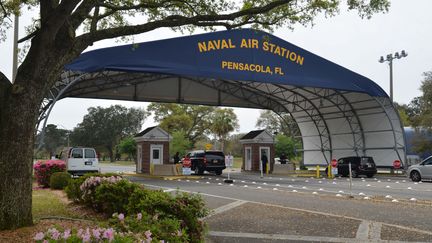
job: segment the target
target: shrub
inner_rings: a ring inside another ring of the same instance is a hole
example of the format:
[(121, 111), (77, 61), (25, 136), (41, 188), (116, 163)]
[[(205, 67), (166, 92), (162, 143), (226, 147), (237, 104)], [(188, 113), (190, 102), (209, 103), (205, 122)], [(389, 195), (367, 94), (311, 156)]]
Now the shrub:
[(162, 239), (166, 242), (190, 242), (190, 241), (186, 232), (181, 226), (180, 220), (169, 218), (161, 219), (157, 217), (152, 216), (144, 212), (127, 216), (126, 217), (122, 214), (113, 213), (113, 218), (109, 220), (109, 225), (118, 231), (125, 232), (131, 232), (135, 234), (143, 233), (148, 236), (151, 231), (153, 242), (159, 242), (158, 239)]
[[(156, 238), (164, 239), (170, 242), (204, 242), (204, 235), (206, 228), (205, 223), (199, 219), (209, 214), (204, 202), (201, 196), (194, 194), (178, 193), (174, 195), (160, 191), (149, 190), (116, 176), (106, 177), (94, 176), (90, 176), (70, 181), (66, 190), (69, 198), (89, 206), (104, 213), (119, 212), (125, 213), (127, 217), (122, 214), (116, 216), (120, 220), (113, 223), (116, 228), (125, 232), (131, 231), (138, 235), (146, 230), (153, 232)], [(142, 215), (138, 218), (146, 220), (135, 219), (138, 215)]]
[(52, 174), (50, 178), (50, 188), (55, 189), (59, 189), (61, 190), (65, 188), (68, 184), (71, 179), (71, 175), (67, 172), (56, 172)]
[(161, 191), (153, 191), (145, 189), (138, 189), (130, 196), (128, 210), (129, 214), (145, 213), (157, 218), (160, 220), (169, 219), (175, 219), (180, 222), (191, 242), (203, 242), (206, 225), (199, 219), (208, 215), (208, 210), (206, 209), (204, 201), (201, 196), (194, 194), (190, 194), (182, 193), (175, 196)]
[(99, 211), (101, 211), (111, 216), (114, 212), (125, 212), (128, 205), (130, 195), (140, 186), (138, 184), (132, 183), (127, 180), (120, 180), (113, 183), (101, 183), (95, 190), (95, 196), (92, 203), (94, 208)]
[(65, 189), (66, 194), (69, 199), (75, 202), (83, 202), (83, 191), (81, 191), (80, 187), (84, 182), (87, 178), (94, 177), (104, 177), (119, 176), (118, 174), (112, 173), (103, 174), (97, 173), (90, 173), (85, 175), (78, 178), (74, 178), (70, 180), (66, 188)]
[(118, 232), (111, 228), (96, 228), (88, 229), (90, 228), (74, 230), (74, 229), (59, 230), (56, 228), (51, 228), (44, 232), (40, 232), (36, 233), (33, 239), (38, 243), (47, 242), (66, 242), (70, 243), (81, 242), (95, 242), (99, 243), (106, 242), (119, 242), (123, 243), (144, 242), (152, 242), (151, 233), (150, 231), (138, 235), (131, 234), (127, 232)]
[(66, 166), (64, 161), (58, 160), (50, 160), (46, 161), (37, 161), (35, 165), (34, 166), (34, 171), (38, 184), (43, 187), (49, 187), (50, 178), (53, 173), (57, 172), (61, 172), (65, 171)]
[(103, 183), (109, 183), (111, 184), (119, 182), (121, 180), (123, 180), (122, 177), (116, 176), (106, 177), (102, 177), (96, 176), (98, 177), (91, 176), (86, 179), (80, 186), (80, 190), (82, 191), (82, 202), (86, 204), (91, 207), (98, 209), (97, 205), (95, 205), (96, 201), (95, 196), (96, 198), (96, 188)]

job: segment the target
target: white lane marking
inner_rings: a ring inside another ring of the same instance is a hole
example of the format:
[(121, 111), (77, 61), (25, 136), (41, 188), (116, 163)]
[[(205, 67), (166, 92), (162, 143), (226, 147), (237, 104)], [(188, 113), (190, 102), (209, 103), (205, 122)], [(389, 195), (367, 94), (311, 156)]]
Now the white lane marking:
[(164, 192), (168, 192), (175, 191), (175, 189), (169, 188), (171, 189), (166, 189), (162, 191)]
[(220, 213), (230, 210), (234, 208), (242, 205), (246, 203), (247, 203), (247, 201), (239, 200), (240, 201), (235, 201), (231, 203), (224, 205), (215, 209), (207, 216), (202, 219), (206, 219)]

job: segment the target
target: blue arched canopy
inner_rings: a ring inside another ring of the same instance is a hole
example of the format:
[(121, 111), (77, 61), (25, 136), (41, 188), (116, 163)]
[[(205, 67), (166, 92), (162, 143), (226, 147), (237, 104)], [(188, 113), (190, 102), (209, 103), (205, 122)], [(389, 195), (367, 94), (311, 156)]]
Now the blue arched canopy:
[(387, 95), (378, 85), (369, 79), (268, 33), (249, 29), (240, 29), (202, 34), (100, 49), (84, 53), (71, 63), (67, 65), (61, 79), (51, 91), (41, 112), (41, 117), (46, 117), (47, 109), (55, 100), (67, 97), (75, 97), (158, 102), (171, 102), (208, 105), (270, 109), (280, 114), (290, 114), (300, 130), (303, 145), (304, 161), (306, 165), (318, 164), (325, 165), (333, 158), (355, 155), (364, 155), (373, 156), (378, 166), (391, 166), (395, 158), (405, 162), (405, 143), (402, 126), (399, 117)]

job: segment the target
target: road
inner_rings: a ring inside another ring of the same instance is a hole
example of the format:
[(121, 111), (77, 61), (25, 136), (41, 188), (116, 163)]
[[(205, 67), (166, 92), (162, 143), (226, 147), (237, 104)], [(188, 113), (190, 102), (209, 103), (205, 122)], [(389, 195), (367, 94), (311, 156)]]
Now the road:
[[(427, 187), (431, 187), (432, 183), (425, 183), (415, 184), (402, 179), (386, 181), (370, 179), (354, 179), (353, 194), (362, 192), (373, 197), (369, 200), (357, 195), (353, 198), (348, 198), (347, 183), (346, 178), (331, 180), (326, 180), (272, 177), (254, 179), (249, 176), (243, 176), (239, 174), (232, 185), (223, 182), (223, 177), (208, 175), (198, 180), (163, 180), (147, 178), (132, 177), (131, 180), (155, 188), (161, 188), (168, 191), (179, 189), (185, 191), (199, 193), (205, 197), (213, 208), (224, 204), (226, 200), (253, 202), (281, 206), (294, 209), (301, 209), (315, 212), (328, 213), (334, 215), (341, 215), (362, 220), (375, 221), (419, 229), (428, 231), (432, 231), (432, 213), (430, 201), (410, 201), (409, 198), (413, 196), (432, 199), (431, 193)], [(413, 187), (404, 191), (402, 189), (409, 186)], [(392, 198), (385, 198), (387, 193)], [(388, 189), (386, 185), (392, 185)]]
[[(415, 183), (403, 177), (393, 177), (379, 175), (375, 178), (353, 178), (350, 191), (350, 182), (348, 178), (322, 179), (281, 176), (266, 176), (261, 179), (257, 173), (232, 172), (230, 177), (235, 180), (233, 184), (223, 183), (227, 175), (217, 176), (209, 174), (192, 179), (152, 178), (148, 176), (127, 176), (130, 180), (144, 185), (149, 188), (162, 190), (173, 193), (180, 191), (202, 194), (207, 206), (214, 211), (206, 220), (210, 230), (206, 242), (302, 242), (306, 241), (341, 242), (377, 242), (432, 241), (432, 182)], [(134, 166), (116, 166), (102, 165), (102, 172), (125, 172), (135, 170)]]

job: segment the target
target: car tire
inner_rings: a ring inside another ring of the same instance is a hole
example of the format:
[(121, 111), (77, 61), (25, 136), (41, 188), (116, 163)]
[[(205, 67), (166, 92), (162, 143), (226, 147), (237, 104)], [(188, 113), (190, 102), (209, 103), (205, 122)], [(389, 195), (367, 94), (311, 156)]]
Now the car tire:
[(351, 171), (352, 178), (357, 178), (358, 176), (357, 172), (354, 170)]
[(215, 173), (217, 175), (221, 175), (222, 174), (222, 170), (216, 170)]
[(375, 175), (373, 174), (368, 174), (366, 176), (369, 178), (371, 178)]
[(195, 175), (200, 175), (201, 173), (200, 174), (201, 171), (199, 166), (195, 166), (194, 171)]
[(413, 171), (410, 173), (410, 177), (412, 181), (417, 182), (421, 181), (421, 176), (419, 172), (417, 171)]

